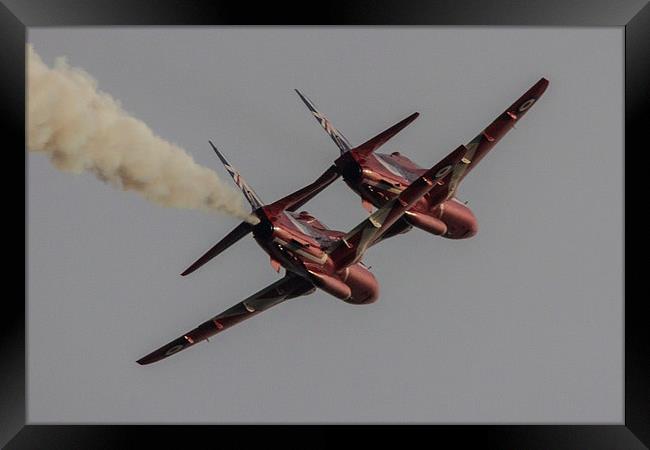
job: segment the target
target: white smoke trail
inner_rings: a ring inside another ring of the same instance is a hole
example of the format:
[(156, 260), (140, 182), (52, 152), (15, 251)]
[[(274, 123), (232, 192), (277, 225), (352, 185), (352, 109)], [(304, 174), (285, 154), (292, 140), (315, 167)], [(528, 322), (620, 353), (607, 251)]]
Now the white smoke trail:
[(152, 202), (165, 206), (224, 212), (256, 224), (258, 220), (244, 209), (240, 193), (224, 184), (213, 171), (198, 164), (181, 148), (160, 138), (143, 122), (131, 116), (109, 95), (98, 90), (96, 80), (80, 68), (70, 67), (63, 58), (58, 58), (53, 68), (49, 68), (35, 52), (32, 45), (28, 45), (27, 72), (27, 146), (30, 151), (47, 153), (54, 165), (61, 170), (76, 173), (87, 171), (94, 173), (99, 179), (121, 189), (136, 191)]

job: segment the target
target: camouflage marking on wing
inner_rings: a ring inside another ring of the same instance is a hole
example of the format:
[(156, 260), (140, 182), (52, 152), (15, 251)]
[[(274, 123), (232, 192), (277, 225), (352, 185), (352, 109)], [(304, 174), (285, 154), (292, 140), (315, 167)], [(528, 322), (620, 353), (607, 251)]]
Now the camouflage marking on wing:
[(315, 289), (311, 283), (305, 279), (289, 272), (285, 277), (268, 286), (218, 315), (200, 325), (187, 333), (145, 356), (137, 361), (141, 365), (151, 364), (189, 347), (229, 328), (236, 324), (286, 300), (307, 294)]

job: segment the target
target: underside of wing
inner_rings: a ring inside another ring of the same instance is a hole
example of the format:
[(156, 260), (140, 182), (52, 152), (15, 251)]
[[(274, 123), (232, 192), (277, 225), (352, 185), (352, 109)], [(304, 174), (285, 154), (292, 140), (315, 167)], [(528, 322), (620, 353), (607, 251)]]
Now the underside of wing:
[(468, 174), (497, 142), (502, 138), (542, 95), (548, 86), (548, 80), (542, 78), (525, 93), (495, 120), (479, 135), (468, 144), (458, 148), (451, 153), (461, 152), (463, 157), (446, 167), (450, 176), (447, 182), (438, 183), (428, 192), (427, 197), (429, 208), (433, 208), (454, 196), (462, 179)]
[(189, 347), (229, 328), (236, 324), (286, 300), (307, 294), (315, 289), (310, 282), (296, 275), (288, 273), (285, 277), (270, 285), (244, 300), (160, 348), (141, 358), (137, 362), (142, 365), (151, 364)]
[(457, 178), (459, 181), (471, 171), (478, 163), (515, 125), (527, 112), (542, 95), (549, 85), (549, 80), (542, 78), (527, 91), (507, 109), (487, 126), (482, 132), (466, 145), (468, 151), (466, 156), (471, 161)]

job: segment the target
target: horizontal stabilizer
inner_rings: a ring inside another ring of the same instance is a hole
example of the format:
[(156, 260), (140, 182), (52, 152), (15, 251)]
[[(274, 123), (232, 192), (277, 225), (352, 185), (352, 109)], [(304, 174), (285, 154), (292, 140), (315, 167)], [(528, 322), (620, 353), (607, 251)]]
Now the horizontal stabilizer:
[(296, 210), (301, 207), (335, 181), (339, 176), (336, 166), (332, 166), (319, 177), (319, 178), (310, 184), (278, 200), (267, 206), (267, 209), (272, 209), (278, 211), (286, 210), (291, 212)]
[(220, 241), (183, 272), (182, 271), (182, 276), (188, 275), (218, 255), (253, 230), (253, 225), (246, 222), (243, 222), (234, 229)]
[(412, 122), (420, 115), (416, 112), (374, 137), (352, 150), (361, 156), (369, 155), (376, 150)]

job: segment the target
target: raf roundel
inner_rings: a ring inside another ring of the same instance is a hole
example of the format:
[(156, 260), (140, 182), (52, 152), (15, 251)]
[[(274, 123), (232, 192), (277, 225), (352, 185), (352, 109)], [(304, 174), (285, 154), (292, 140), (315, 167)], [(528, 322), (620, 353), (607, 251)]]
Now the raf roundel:
[(435, 177), (436, 178), (441, 178), (445, 176), (452, 168), (452, 166), (451, 165), (447, 165), (436, 172)]
[(183, 348), (183, 345), (179, 345), (181, 344), (174, 346), (169, 349), (165, 352), (165, 355), (168, 356), (173, 354), (179, 351)]
[(522, 104), (518, 109), (519, 112), (521, 112), (525, 111), (530, 108), (535, 101), (535, 100), (533, 97)]

